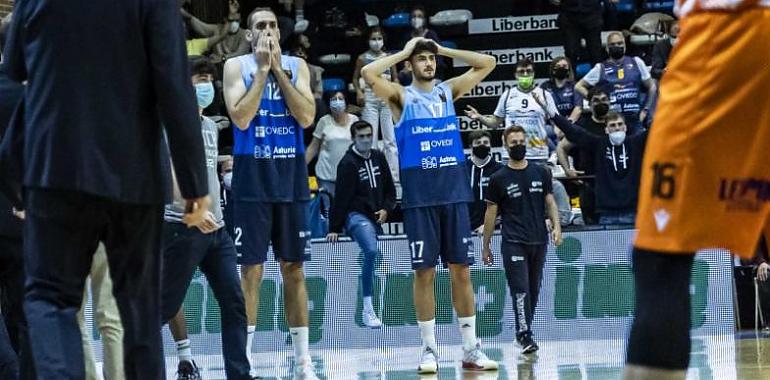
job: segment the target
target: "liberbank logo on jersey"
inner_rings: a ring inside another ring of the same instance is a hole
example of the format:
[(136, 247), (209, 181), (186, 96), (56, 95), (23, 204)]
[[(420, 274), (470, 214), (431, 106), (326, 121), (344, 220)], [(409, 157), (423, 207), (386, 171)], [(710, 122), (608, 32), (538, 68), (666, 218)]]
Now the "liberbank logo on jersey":
[(412, 126), (411, 131), (412, 135), (424, 134), (429, 133), (440, 133), (454, 131), (458, 130), (456, 123), (448, 123), (444, 128), (436, 129), (432, 126)]
[(288, 147), (272, 147), (269, 145), (258, 145), (254, 147), (254, 159), (277, 159), (296, 158), (296, 148), (292, 146)]
[(268, 136), (275, 135), (279, 136), (292, 135), (295, 133), (295, 127), (291, 126), (256, 126), (254, 130), (255, 130), (255, 137), (259, 138), (263, 138)]

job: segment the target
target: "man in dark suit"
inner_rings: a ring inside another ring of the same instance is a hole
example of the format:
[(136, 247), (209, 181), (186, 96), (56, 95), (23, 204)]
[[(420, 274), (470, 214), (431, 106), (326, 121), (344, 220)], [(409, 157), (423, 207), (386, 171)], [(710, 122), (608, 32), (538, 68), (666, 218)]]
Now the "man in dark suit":
[(24, 305), (30, 327), (30, 336), (38, 377), (48, 379), (84, 379), (83, 355), (76, 318), (92, 256), (100, 240), (105, 243), (116, 298), (124, 327), (125, 369), (127, 379), (164, 379), (160, 313), (160, 236), (164, 205), (171, 197), (168, 149), (163, 136), (164, 127), (181, 193), (187, 201), (185, 223), (198, 226), (209, 206), (202, 141), (194, 93), (189, 78), (181, 18), (176, 1), (128, 0), (117, 2), (110, 0), (17, 0), (5, 55), (9, 77), (19, 82), (26, 81), (23, 144), (23, 183), (25, 190), (24, 252), (27, 278)]

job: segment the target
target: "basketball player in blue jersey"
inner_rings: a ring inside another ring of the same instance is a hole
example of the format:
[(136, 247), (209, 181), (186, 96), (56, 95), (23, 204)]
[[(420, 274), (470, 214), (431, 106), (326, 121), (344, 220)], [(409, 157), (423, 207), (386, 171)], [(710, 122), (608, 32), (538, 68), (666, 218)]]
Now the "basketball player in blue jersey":
[(228, 59), (224, 67), (224, 96), (228, 111), (235, 125), (234, 132), (232, 192), (234, 204), (234, 239), (241, 266), (241, 284), (243, 289), (248, 321), (247, 352), (251, 353), (256, 322), (263, 267), (271, 241), (276, 261), (280, 261), (287, 323), (289, 327), (295, 354), (294, 379), (316, 379), (308, 349), (308, 311), (303, 262), (310, 259), (310, 233), (307, 229), (306, 211), (309, 194), (302, 130), (312, 124), (315, 114), (315, 103), (309, 84), (309, 69), (302, 59), (281, 54), (279, 43), (280, 34), (275, 14), (268, 8), (257, 8), (248, 16), (249, 30), (246, 38), (252, 43), (253, 53)]
[[(409, 41), (401, 52), (374, 61), (362, 69), (362, 75), (375, 94), (388, 104), (396, 121), (396, 134), (403, 192), (402, 206), (411, 255), (412, 266), (415, 272), (414, 285), (414, 301), (422, 343), (422, 351), (418, 373), (436, 373), (438, 353), (435, 335), (435, 301), (434, 290), (435, 268), (440, 257), (443, 265), (449, 267), (453, 303), (462, 335), (464, 355), (462, 361), (462, 368), (476, 370), (496, 370), (499, 364), (488, 359), (481, 350), (475, 329), (475, 303), (469, 268), (474, 261), (474, 252), (470, 234), (471, 229), (467, 205), (473, 198), (464, 163), (465, 159), (453, 102), (468, 92), (493, 70), (496, 64), (494, 57), (473, 52), (446, 48), (419, 36)], [(437, 85), (434, 84), (437, 54), (464, 61), (472, 67), (467, 73)], [(406, 59), (413, 69), (413, 83), (405, 87), (381, 77), (380, 72)]]

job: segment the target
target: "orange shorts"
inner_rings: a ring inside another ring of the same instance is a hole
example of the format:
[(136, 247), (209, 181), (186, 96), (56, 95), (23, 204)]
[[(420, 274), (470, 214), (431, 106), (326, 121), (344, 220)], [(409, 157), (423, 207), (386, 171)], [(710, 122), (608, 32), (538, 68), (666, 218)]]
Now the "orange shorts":
[(637, 221), (639, 232), (634, 246), (639, 248), (674, 253), (691, 252), (708, 248), (725, 248), (744, 258), (753, 257), (759, 237), (763, 231), (770, 233), (768, 218), (770, 214), (770, 9), (757, 8), (740, 12), (705, 12), (688, 15), (682, 20), (679, 42), (673, 52), (660, 89), (661, 95), (644, 157)]

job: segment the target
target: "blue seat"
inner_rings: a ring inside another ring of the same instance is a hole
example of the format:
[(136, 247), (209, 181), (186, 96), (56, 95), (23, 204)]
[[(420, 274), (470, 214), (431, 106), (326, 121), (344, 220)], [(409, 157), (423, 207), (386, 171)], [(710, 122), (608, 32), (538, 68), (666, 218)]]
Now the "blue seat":
[(587, 74), (591, 69), (592, 67), (590, 64), (586, 63), (582, 63), (576, 66), (575, 73), (577, 78), (581, 78)]
[(634, 0), (619, 0), (619, 1), (616, 5), (617, 11), (620, 13), (632, 14), (636, 12), (636, 1)]
[(335, 91), (333, 92), (339, 91), (346, 92), (345, 83), (343, 79), (337, 78), (328, 78), (322, 80), (323, 88), (323, 92)]
[(455, 42), (451, 41), (443, 40), (445, 41), (441, 41), (441, 45), (444, 47), (453, 49), (457, 49), (457, 45)]
[(643, 2), (642, 7), (644, 11), (649, 12), (658, 12), (665, 13), (669, 14), (673, 12), (675, 2), (668, 0), (648, 0)]
[(398, 27), (410, 27), (410, 14), (406, 12), (402, 12), (400, 13), (396, 13), (390, 16), (382, 22), (385, 27), (399, 28)]

